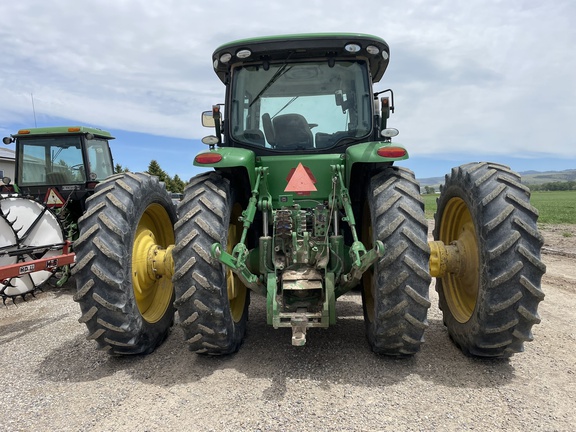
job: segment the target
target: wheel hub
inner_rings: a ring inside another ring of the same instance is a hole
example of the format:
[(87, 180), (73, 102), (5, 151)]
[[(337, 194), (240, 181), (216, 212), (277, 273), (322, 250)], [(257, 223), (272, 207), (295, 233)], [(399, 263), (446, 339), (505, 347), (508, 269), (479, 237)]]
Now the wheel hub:
[(171, 280), (174, 270), (174, 265), (172, 257), (173, 243), (163, 248), (168, 239), (163, 225), (165, 213), (161, 207), (153, 205), (149, 207), (142, 217), (137, 228), (133, 245), (132, 265), (133, 287), (136, 302), (140, 312), (145, 319), (150, 322), (155, 322), (162, 317), (170, 301), (172, 293), (172, 285)]
[(459, 322), (464, 323), (470, 319), (476, 306), (479, 282), (479, 267), (478, 240), (470, 212), (464, 201), (459, 198), (451, 198), (446, 207), (439, 228), (440, 236), (438, 241), (429, 242), (431, 251), (430, 262), (430, 276), (442, 278), (447, 302), (453, 315)]

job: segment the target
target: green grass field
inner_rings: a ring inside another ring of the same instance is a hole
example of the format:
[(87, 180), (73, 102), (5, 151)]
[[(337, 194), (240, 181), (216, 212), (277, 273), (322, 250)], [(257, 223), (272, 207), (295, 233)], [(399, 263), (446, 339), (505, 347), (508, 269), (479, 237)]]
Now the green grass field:
[[(539, 213), (538, 223), (559, 224), (576, 224), (576, 191), (536, 191), (531, 193), (531, 204), (537, 208)], [(432, 219), (436, 210), (436, 204), (437, 194), (431, 194), (427, 195), (422, 195), (425, 205), (426, 217)]]
[(438, 194), (423, 194), (422, 196), (425, 206), (425, 208), (426, 218), (431, 219), (435, 218), (434, 217), (434, 213), (436, 212), (437, 204), (436, 206), (436, 201), (439, 196)]

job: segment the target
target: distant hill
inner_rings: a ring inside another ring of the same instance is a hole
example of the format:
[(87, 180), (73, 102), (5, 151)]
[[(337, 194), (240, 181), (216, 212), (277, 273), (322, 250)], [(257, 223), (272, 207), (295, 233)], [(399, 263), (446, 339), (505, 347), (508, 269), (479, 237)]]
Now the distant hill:
[(571, 170), (555, 171), (539, 172), (535, 171), (531, 171), (521, 172), (522, 179), (523, 183), (528, 184), (538, 184), (554, 182), (563, 181), (576, 181), (576, 169), (569, 169)]
[(431, 178), (418, 179), (419, 182), (422, 187), (427, 186), (432, 186), (437, 188), (440, 185), (444, 183), (444, 177), (429, 177)]
[[(528, 185), (532, 185), (555, 182), (570, 181), (576, 181), (576, 169), (568, 169), (570, 170), (556, 171), (547, 171), (543, 172), (535, 171), (527, 171), (518, 173), (522, 176), (522, 182)], [(418, 179), (422, 188), (429, 186), (434, 187), (438, 191), (440, 185), (444, 183), (444, 177), (431, 177), (429, 178)]]

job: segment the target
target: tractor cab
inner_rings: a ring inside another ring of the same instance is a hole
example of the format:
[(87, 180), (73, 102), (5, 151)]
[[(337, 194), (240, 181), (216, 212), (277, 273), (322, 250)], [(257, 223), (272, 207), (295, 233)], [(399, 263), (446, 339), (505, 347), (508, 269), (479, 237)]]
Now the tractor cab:
[(107, 132), (99, 129), (87, 127), (48, 127), (40, 128), (23, 129), (3, 140), (5, 144), (16, 143), (16, 188), (23, 194), (36, 197), (39, 201), (58, 206), (62, 205), (67, 201), (82, 200), (87, 191), (92, 191), (98, 182), (113, 174), (113, 163), (108, 141), (114, 138)]
[(20, 129), (17, 133), (3, 139), (4, 144), (15, 143), (15, 182), (8, 178), (4, 178), (0, 200), (0, 236), (2, 240), (0, 258), (0, 297), (4, 302), (8, 299), (22, 298), (38, 289), (58, 272), (57, 286), (62, 286), (71, 275), (69, 265), (75, 261), (72, 244), (78, 237), (78, 221), (86, 209), (86, 200), (99, 182), (112, 175), (113, 167), (108, 141), (113, 138), (109, 133), (98, 129), (85, 127), (49, 127), (43, 128)]
[(203, 125), (217, 127), (215, 142), (223, 146), (248, 148), (258, 155), (279, 155), (291, 153), (340, 153), (352, 144), (382, 140), (380, 133), (388, 116), (388, 101), (384, 105), (387, 110), (383, 113), (379, 112), (378, 94), (372, 92), (373, 83), (379, 81), (388, 65), (389, 53), (388, 45), (382, 40), (373, 36), (352, 34), (324, 35), (295, 35), (236, 41), (222, 46), (215, 51), (213, 57), (215, 71), (227, 88), (223, 122), (219, 106), (203, 115)]

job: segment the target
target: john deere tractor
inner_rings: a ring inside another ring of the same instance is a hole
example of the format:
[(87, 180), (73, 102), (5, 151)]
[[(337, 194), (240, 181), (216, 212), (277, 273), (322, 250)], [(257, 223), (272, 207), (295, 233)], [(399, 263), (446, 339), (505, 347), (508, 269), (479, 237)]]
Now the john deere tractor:
[(1, 187), (0, 206), (0, 296), (4, 302), (10, 298), (24, 297), (42, 286), (59, 268), (62, 276), (57, 283), (62, 286), (69, 277), (68, 265), (74, 261), (74, 256), (67, 243), (74, 241), (78, 235), (77, 220), (84, 213), (86, 197), (93, 192), (97, 182), (111, 175), (113, 171), (112, 158), (108, 143), (113, 138), (107, 131), (83, 126), (68, 127), (52, 127), (23, 129), (2, 140), (6, 144), (15, 143), (15, 182), (5, 176)]
[(194, 164), (210, 170), (191, 179), (175, 213), (165, 186), (154, 177), (143, 174), (123, 174), (101, 182), (87, 202), (88, 210), (80, 220), (81, 235), (75, 245), (77, 253), (77, 298), (90, 336), (103, 349), (114, 355), (152, 352), (167, 336), (176, 309), (189, 349), (200, 354), (221, 355), (237, 352), (246, 333), (250, 295), (265, 296), (268, 324), (275, 328), (289, 328), (292, 345), (300, 346), (319, 329), (336, 323), (336, 300), (355, 288), (361, 290), (367, 339), (374, 352), (394, 356), (412, 355), (420, 349), (428, 323), (430, 277), (436, 277), (442, 313), (451, 338), (467, 354), (490, 357), (506, 357), (523, 350), (523, 343), (532, 339), (531, 327), (540, 320), (536, 309), (543, 296), (539, 283), (545, 268), (540, 259), (542, 238), (537, 229), (537, 212), (530, 204), (529, 191), (511, 169), (495, 163), (472, 163), (452, 169), (438, 199), (433, 242), (427, 241), (427, 222), (418, 184), (412, 171), (395, 164), (408, 158), (408, 150), (391, 140), (399, 133), (386, 125), (394, 107), (392, 90), (375, 91), (389, 63), (389, 46), (379, 37), (360, 34), (305, 34), (242, 40), (224, 45), (215, 50), (212, 60), (215, 72), (226, 88), (225, 102), (202, 114), (203, 123), (215, 132), (202, 140), (209, 148), (196, 156)]

